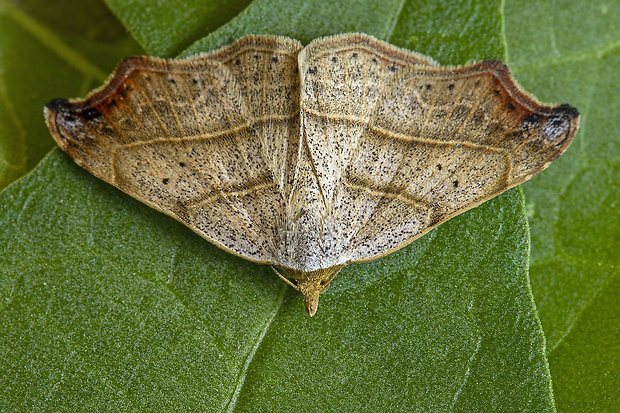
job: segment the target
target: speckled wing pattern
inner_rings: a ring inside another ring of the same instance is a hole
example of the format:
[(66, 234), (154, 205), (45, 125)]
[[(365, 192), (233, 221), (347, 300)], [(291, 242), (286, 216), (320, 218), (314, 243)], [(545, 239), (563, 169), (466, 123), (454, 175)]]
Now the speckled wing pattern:
[(368, 192), (352, 193), (340, 187), (345, 180), (343, 175), (358, 156), (361, 141), (367, 133), (367, 126), (385, 87), (400, 69), (420, 65), (435, 66), (431, 60), (421, 55), (403, 51), (365, 35), (352, 34), (316, 40), (310, 44), (300, 53), (299, 64), (301, 75), (301, 99), (300, 103), (301, 131), (300, 154), (296, 169), (292, 196), (288, 206), (285, 234), (289, 234), (279, 257), (280, 265), (290, 268), (300, 267), (307, 271), (344, 264), (351, 261), (351, 238), (366, 220), (369, 209), (373, 209), (374, 200), (367, 197)]
[(60, 147), (80, 165), (98, 177), (145, 203), (179, 220), (210, 241), (229, 251), (258, 262), (273, 262), (287, 189), (290, 185), (287, 166), (295, 161), (299, 131), (299, 90), (297, 56), (302, 47), (296, 40), (272, 36), (247, 36), (229, 46), (207, 55), (178, 61), (144, 57), (130, 58), (121, 63), (107, 84), (84, 100), (67, 101), (58, 98), (46, 106), (47, 123)]
[[(305, 49), (295, 40), (273, 36), (247, 36), (213, 53), (178, 61), (141, 57), (124, 60), (106, 85), (82, 100), (55, 99), (46, 106), (46, 121), (60, 147), (85, 169), (143, 202), (175, 218), (220, 247), (244, 258), (303, 273), (294, 277), (324, 269), (338, 270), (344, 264), (377, 258), (403, 246), (453, 216), (475, 206), (542, 171), (564, 151), (577, 132), (578, 112), (568, 105), (547, 106), (522, 93), (501, 61), (485, 61), (461, 67), (441, 67), (422, 55), (405, 51), (363, 34), (347, 34), (314, 40)], [(317, 284), (329, 272), (312, 274)]]
[(544, 169), (566, 149), (577, 131), (579, 113), (569, 105), (545, 106), (523, 93), (514, 82), (507, 67), (499, 61), (485, 61), (461, 67), (440, 67), (420, 56), (363, 36), (348, 36), (316, 40), (301, 52), (300, 65), (302, 76), (301, 121), (316, 168), (320, 192), (325, 200), (323, 223), (334, 226), (335, 236), (325, 239), (337, 253), (332, 259), (347, 263), (373, 260), (402, 247), (448, 219), (473, 207), (530, 178)]

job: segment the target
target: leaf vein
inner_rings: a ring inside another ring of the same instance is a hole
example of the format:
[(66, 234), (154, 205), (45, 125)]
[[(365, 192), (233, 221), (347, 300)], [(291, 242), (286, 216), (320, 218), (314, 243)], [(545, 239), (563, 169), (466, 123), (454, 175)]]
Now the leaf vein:
[(226, 412), (229, 413), (233, 412), (237, 403), (240, 394), (246, 378), (249, 367), (265, 336), (281, 307), (284, 300), (284, 294), (287, 288), (288, 288), (286, 284), (282, 284), (278, 296), (278, 298), (274, 304), (269, 316), (266, 320), (255, 342), (247, 356), (242, 369), (239, 374), (235, 388), (231, 395), (226, 407)]

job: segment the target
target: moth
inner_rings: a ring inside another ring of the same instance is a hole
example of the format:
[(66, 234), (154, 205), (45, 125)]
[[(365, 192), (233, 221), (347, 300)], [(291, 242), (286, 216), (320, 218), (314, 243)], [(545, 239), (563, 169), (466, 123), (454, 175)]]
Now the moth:
[(308, 314), (315, 315), (320, 295), (344, 265), (378, 259), (408, 244), (441, 223), (535, 176), (565, 151), (577, 132), (580, 113), (570, 105), (543, 105), (520, 89), (502, 61), (488, 60), (457, 67), (440, 66), (426, 56), (401, 49), (367, 35), (354, 33), (316, 39), (305, 47), (295, 39), (265, 35), (248, 35), (214, 52), (176, 61), (137, 56), (122, 61), (107, 83), (83, 99), (54, 99), (45, 106), (46, 123), (61, 149), (89, 172), (142, 202), (174, 218), (220, 248), (254, 262), (270, 265), (279, 276), (302, 294)]

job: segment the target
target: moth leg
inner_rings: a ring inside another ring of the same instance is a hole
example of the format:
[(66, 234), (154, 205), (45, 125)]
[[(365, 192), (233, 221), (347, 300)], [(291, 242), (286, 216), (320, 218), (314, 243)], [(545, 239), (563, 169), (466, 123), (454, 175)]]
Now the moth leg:
[(343, 267), (342, 267), (338, 269), (326, 280), (321, 281), (321, 288), (320, 292), (323, 293), (327, 291), (330, 285), (330, 283), (334, 278), (340, 272)]
[(299, 289), (297, 285), (293, 283), (281, 274), (274, 266), (270, 265), (270, 266), (275, 273), (284, 281), (291, 286), (296, 290), (299, 291)]

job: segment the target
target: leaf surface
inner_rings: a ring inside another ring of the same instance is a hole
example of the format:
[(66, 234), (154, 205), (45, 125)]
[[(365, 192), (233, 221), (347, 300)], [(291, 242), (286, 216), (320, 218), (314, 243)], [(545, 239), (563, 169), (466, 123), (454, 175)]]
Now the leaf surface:
[(42, 106), (53, 97), (77, 97), (83, 95), (103, 82), (119, 60), (129, 55), (141, 53), (141, 49), (128, 35), (105, 5), (99, 1), (84, 2), (65, 0), (51, 2), (38, 0), (16, 1), (0, 0), (0, 25), (2, 32), (0, 39), (0, 189), (32, 169), (55, 145), (42, 119)]
[[(620, 244), (620, 136), (617, 125), (620, 114), (620, 28), (617, 24), (620, 18), (620, 3), (582, 2), (533, 4), (506, 3), (506, 37), (508, 44), (508, 61), (522, 85), (544, 101), (571, 102), (582, 112), (580, 132), (568, 151), (542, 174), (524, 184), (532, 241), (531, 279), (535, 299), (546, 335), (557, 403), (559, 411), (613, 411), (620, 403), (619, 383), (620, 361), (620, 329), (618, 319)], [(529, 27), (543, 28), (535, 31)]]
[[(251, 264), (218, 250), (176, 222), (144, 206), (84, 172), (56, 150), (35, 171), (0, 194), (0, 244), (6, 252), (0, 258), (0, 369), (8, 373), (1, 377), (0, 407), (39, 409), (54, 405), (61, 409), (264, 411), (389, 410), (554, 411), (554, 405), (543, 335), (529, 287), (527, 223), (520, 192), (515, 189), (447, 223), (410, 246), (377, 262), (346, 267), (323, 298), (316, 317), (305, 317), (300, 297), (264, 267)], [(211, 50), (247, 33), (274, 33), (298, 38), (305, 43), (317, 36), (359, 30), (433, 57), (445, 65), (487, 58), (506, 58), (515, 68), (519, 81), (542, 100), (579, 103), (575, 84), (592, 93), (570, 63), (555, 71), (557, 59), (544, 55), (529, 67), (527, 51), (512, 46), (526, 28), (540, 30), (517, 5), (482, 2), (465, 7), (455, 2), (349, 2), (255, 1), (228, 24), (202, 40), (191, 26), (175, 40), (123, 14), (122, 4), (109, 3), (134, 34), (145, 30), (154, 40), (140, 40), (150, 54), (164, 53), (196, 40), (182, 55)], [(563, 195), (590, 183), (587, 175), (556, 188), (557, 176), (576, 174), (573, 162), (565, 162), (545, 181), (548, 170), (531, 183)], [(611, 209), (617, 175), (609, 177), (589, 194)], [(585, 193), (577, 191), (562, 216), (585, 210), (584, 220), (593, 218), (596, 202), (588, 209), (580, 202)], [(560, 352), (569, 341), (561, 341), (552, 353), (570, 386), (574, 371)], [(610, 275), (600, 280), (594, 297), (614, 297)], [(608, 257), (605, 268), (613, 273), (612, 250), (596, 247), (588, 257)], [(557, 204), (528, 200), (528, 211), (538, 215)], [(602, 137), (595, 151), (605, 151), (611, 165), (617, 148)], [(538, 231), (545, 249), (550, 228), (532, 223), (532, 232)], [(590, 331), (586, 329), (569, 343), (577, 352)], [(549, 279), (541, 279), (542, 291), (560, 275), (556, 264)], [(597, 237), (618, 236), (614, 226), (597, 231)], [(548, 325), (550, 338), (563, 326), (561, 318)], [(59, 40), (77, 55), (93, 60), (85, 51)], [(574, 304), (558, 301), (549, 308), (559, 314), (561, 303), (579, 310)], [(575, 235), (566, 229), (561, 240), (568, 245)], [(612, 95), (613, 81), (597, 89)], [(29, 134), (45, 136), (49, 133), (28, 128)], [(607, 358), (602, 351), (596, 359), (602, 364)], [(563, 392), (557, 403), (570, 403)], [(614, 223), (603, 213), (602, 224)], [(141, 9), (134, 4), (132, 12), (139, 16)], [(598, 298), (588, 302), (606, 304)], [(590, 274), (587, 265), (580, 274)]]
[(104, 0), (117, 15), (134, 37), (150, 55), (165, 57), (173, 57), (190, 44), (201, 37), (205, 36), (233, 18), (249, 4), (251, 0), (170, 0), (155, 2), (148, 0)]

